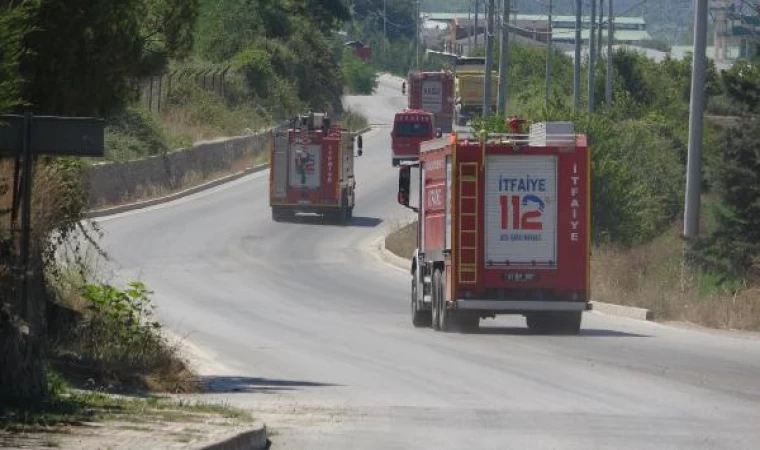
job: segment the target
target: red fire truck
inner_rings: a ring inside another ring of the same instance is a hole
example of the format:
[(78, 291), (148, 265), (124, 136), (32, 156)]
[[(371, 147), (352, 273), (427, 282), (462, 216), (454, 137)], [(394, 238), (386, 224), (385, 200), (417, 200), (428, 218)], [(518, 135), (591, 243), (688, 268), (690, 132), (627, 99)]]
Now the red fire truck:
[(572, 122), (557, 122), (531, 125), (530, 135), (501, 135), (480, 139), (457, 134), (423, 143), (419, 162), (400, 167), (398, 202), (410, 208), (411, 169), (420, 170), (416, 209), (419, 221), (417, 246), (412, 263), (411, 307), (413, 324), (445, 331), (457, 326), (464, 330), (477, 328), (480, 319), (501, 314), (525, 315), (529, 329), (540, 332), (579, 333), (583, 311), (589, 309), (590, 285), (589, 277), (590, 181), (589, 152), (585, 135), (574, 135)]
[[(311, 113), (292, 120), (289, 128), (275, 130), (272, 134), (270, 150), (270, 202), (273, 220), (278, 221), (291, 218), (297, 213), (320, 213), (326, 218), (344, 223), (352, 217), (355, 190), (353, 140), (347, 131), (332, 125), (325, 114)], [(360, 135), (358, 155), (362, 154)]]
[(439, 134), (435, 128), (435, 122), (433, 114), (423, 110), (407, 109), (403, 111), (395, 114), (394, 123), (391, 135), (392, 157), (392, 166), (398, 166), (401, 161), (416, 161), (419, 156), (419, 151), (421, 143), (432, 139)]
[(409, 86), (408, 105), (409, 109), (425, 110), (433, 114), (436, 126), (441, 129), (442, 133), (448, 133), (452, 130), (454, 111), (454, 76), (452, 72), (421, 72), (411, 71), (408, 76)]

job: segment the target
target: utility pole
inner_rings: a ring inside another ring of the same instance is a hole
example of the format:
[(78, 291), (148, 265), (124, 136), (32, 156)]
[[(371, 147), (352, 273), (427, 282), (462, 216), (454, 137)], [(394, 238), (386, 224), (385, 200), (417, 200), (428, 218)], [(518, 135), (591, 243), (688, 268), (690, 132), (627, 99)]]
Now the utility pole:
[(472, 48), (473, 50), (472, 44), (473, 32), (474, 28), (472, 22), (472, 4), (471, 1), (468, 5), (468, 55), (466, 56), (470, 56), (472, 53)]
[(595, 97), (595, 70), (596, 54), (595, 50), (596, 42), (595, 38), (596, 26), (596, 0), (591, 0), (590, 22), (589, 37), (589, 56), (587, 82), (588, 82), (587, 90), (588, 100), (588, 111), (590, 115), (594, 112)]
[(491, 112), (492, 84), (493, 58), (493, 44), (494, 32), (493, 34), (494, 18), (495, 0), (489, 0), (487, 15), (486, 44), (486, 60), (484, 88), (483, 118), (488, 118)]
[(545, 86), (545, 103), (548, 104), (550, 100), (551, 84), (552, 55), (553, 49), (553, 41), (552, 43), (553, 35), (553, 0), (549, 0), (548, 13), (548, 21), (547, 48), (546, 63)]
[(387, 58), (387, 49), (388, 45), (387, 40), (387, 0), (383, 0), (383, 31), (384, 43), (383, 41), (384, 53)]
[(479, 32), (478, 21), (480, 5), (480, 0), (474, 0), (474, 6), (475, 4), (474, 13), (474, 47), (477, 48), (478, 44), (478, 38)]
[(599, 0), (599, 12), (597, 28), (598, 26), (597, 46), (597, 52), (596, 61), (600, 61), (601, 57), (603, 45), (603, 34), (602, 29), (603, 31), (604, 15), (604, 6), (605, 0)]
[(415, 52), (415, 69), (419, 72), (419, 58), (420, 36), (420, 19), (421, 21), (420, 12), (420, 0), (416, 0), (416, 17)]
[(497, 110), (499, 115), (506, 115), (507, 111), (507, 80), (508, 60), (509, 28), (510, 0), (503, 0), (502, 7), (500, 50), (499, 73), (499, 84)]
[(573, 108), (577, 113), (580, 109), (581, 89), (581, 48), (582, 44), (581, 37), (582, 0), (576, 0), (575, 4), (576, 13), (575, 36), (575, 52), (574, 54), (575, 58), (574, 65)]
[(705, 99), (704, 92), (706, 65), (706, 43), (708, 4), (707, 0), (696, 0), (693, 65), (690, 108), (688, 154), (685, 203), (684, 226), (683, 234), (686, 239), (696, 238), (699, 233), (700, 200), (701, 192), (701, 155), (703, 135), (703, 119)]
[(607, 35), (607, 64), (606, 87), (605, 94), (607, 107), (612, 108), (613, 82), (613, 55), (614, 33), (614, 23), (613, 4), (613, 0), (608, 0), (608, 21), (607, 26), (608, 30)]

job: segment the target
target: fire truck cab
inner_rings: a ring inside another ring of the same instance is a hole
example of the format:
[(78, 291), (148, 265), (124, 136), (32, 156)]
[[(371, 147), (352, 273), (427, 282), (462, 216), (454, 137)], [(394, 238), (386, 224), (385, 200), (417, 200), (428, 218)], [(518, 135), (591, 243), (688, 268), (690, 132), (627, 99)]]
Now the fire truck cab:
[(391, 134), (392, 150), (392, 164), (395, 168), (401, 161), (416, 161), (419, 156), (420, 144), (425, 141), (429, 140), (440, 134), (435, 127), (434, 114), (423, 110), (408, 109), (402, 112), (396, 113)]

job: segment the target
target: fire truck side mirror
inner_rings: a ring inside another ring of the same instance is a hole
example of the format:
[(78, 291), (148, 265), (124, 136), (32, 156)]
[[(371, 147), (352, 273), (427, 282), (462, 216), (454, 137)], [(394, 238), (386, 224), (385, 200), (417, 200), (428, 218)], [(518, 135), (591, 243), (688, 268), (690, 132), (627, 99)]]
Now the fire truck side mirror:
[(410, 182), (411, 180), (411, 168), (408, 166), (401, 166), (399, 169), (399, 184), (397, 200), (402, 206), (409, 207)]
[(363, 138), (361, 134), (357, 136), (357, 138), (358, 156), (362, 156), (363, 152)]

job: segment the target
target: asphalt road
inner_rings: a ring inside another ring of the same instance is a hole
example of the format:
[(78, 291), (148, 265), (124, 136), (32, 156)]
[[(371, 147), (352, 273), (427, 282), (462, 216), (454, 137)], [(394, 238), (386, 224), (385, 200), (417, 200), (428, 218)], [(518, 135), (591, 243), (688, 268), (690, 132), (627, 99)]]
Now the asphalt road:
[(347, 104), (366, 113), (376, 128), (364, 137), (365, 155), (357, 161), (358, 195), (353, 224), (343, 228), (308, 218), (299, 223), (273, 223), (267, 203), (268, 180), (266, 171), (167, 205), (100, 220), (105, 233), (104, 245), (116, 263), (117, 275), (124, 279), (139, 277), (155, 289), (160, 315), (169, 328), (185, 337), (199, 368), (215, 391), (211, 397), (251, 408), (275, 430), (274, 448), (431, 448), (580, 448), (760, 448), (760, 339), (751, 335), (700, 331), (615, 318), (596, 313), (587, 313), (580, 337), (527, 335), (523, 318), (509, 317), (486, 321), (480, 334), (443, 334), (412, 328), (408, 312), (409, 275), (382, 263), (372, 248), (386, 231), (411, 216), (395, 203), (396, 173), (390, 166), (388, 123), (405, 102), (397, 81), (384, 78), (375, 96), (347, 98)]

